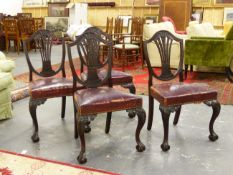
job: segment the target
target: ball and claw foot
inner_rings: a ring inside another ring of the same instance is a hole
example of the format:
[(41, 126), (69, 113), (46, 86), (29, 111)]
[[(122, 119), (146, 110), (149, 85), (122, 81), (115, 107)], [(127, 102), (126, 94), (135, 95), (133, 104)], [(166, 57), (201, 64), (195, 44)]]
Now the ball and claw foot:
[(161, 149), (165, 152), (169, 150), (170, 149), (170, 145), (167, 144), (169, 143), (164, 143), (162, 144), (161, 145)]
[(85, 126), (85, 131), (84, 129), (85, 133), (89, 133), (91, 131), (91, 127), (88, 125)]
[(86, 159), (85, 155), (80, 153), (80, 154), (77, 158), (78, 162), (81, 164), (83, 164), (87, 162), (87, 157)]
[(146, 149), (145, 144), (144, 146), (142, 143), (137, 145), (136, 144), (136, 148), (138, 152), (142, 152)]
[(128, 114), (129, 119), (130, 118), (134, 118), (136, 114), (135, 112), (130, 111)]
[(215, 141), (218, 139), (218, 135), (216, 134), (211, 134), (213, 135), (209, 135), (209, 140), (214, 142)]
[(40, 139), (39, 138), (38, 133), (34, 133), (31, 137), (31, 138), (34, 143), (39, 142)]

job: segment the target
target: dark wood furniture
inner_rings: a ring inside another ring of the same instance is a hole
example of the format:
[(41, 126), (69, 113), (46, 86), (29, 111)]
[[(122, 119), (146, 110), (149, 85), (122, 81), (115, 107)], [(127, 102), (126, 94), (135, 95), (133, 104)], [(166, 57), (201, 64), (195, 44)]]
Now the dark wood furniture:
[(5, 36), (4, 32), (3, 23), (4, 14), (2, 13), (0, 13), (0, 49), (1, 51), (5, 50)]
[[(128, 91), (133, 94), (136, 94), (136, 90), (135, 86), (133, 82), (133, 76), (125, 72), (116, 70), (111, 70), (111, 81), (113, 86), (115, 85), (119, 85), (130, 90)], [(101, 51), (100, 52), (101, 58), (99, 58), (100, 62), (102, 62), (106, 61), (108, 54), (108, 48), (104, 43), (100, 43), (100, 47)], [(81, 69), (82, 77), (85, 81), (87, 78), (87, 73), (84, 69), (84, 65), (82, 61), (81, 64)], [(99, 70), (98, 73), (98, 77), (102, 79), (104, 79), (105, 73), (106, 75), (106, 70)], [(132, 118), (135, 116), (135, 113), (131, 111), (129, 111), (128, 115), (131, 119)], [(98, 32), (97, 35), (101, 35), (100, 31), (98, 30), (95, 31)], [(104, 49), (104, 54), (102, 54), (102, 49)], [(106, 84), (103, 85), (107, 85), (107, 82)]]
[(114, 7), (115, 6), (115, 2), (88, 2), (88, 4), (87, 2), (88, 6), (107, 6)]
[(162, 19), (163, 23), (164, 22), (168, 21), (172, 23), (174, 28), (175, 32), (179, 34), (187, 34), (185, 30), (183, 31), (178, 31), (176, 28), (174, 21), (172, 20), (173, 19), (167, 16), (163, 16)]
[[(31, 37), (23, 42), (24, 50), (29, 69), (29, 95), (30, 93), (29, 109), (33, 122), (34, 128), (34, 132), (31, 138), (33, 142), (39, 142), (38, 127), (37, 117), (36, 110), (38, 105), (44, 104), (47, 99), (49, 98), (62, 97), (61, 117), (64, 118), (65, 116), (66, 96), (73, 96), (73, 85), (72, 80), (66, 79), (64, 64), (65, 58), (65, 44), (63, 39), (62, 44), (62, 53), (61, 57), (62, 57), (60, 66), (56, 70), (52, 65), (51, 60), (52, 58), (51, 51), (53, 40), (53, 35), (51, 31), (45, 30), (39, 30), (34, 33)], [(39, 71), (35, 69), (31, 61), (27, 47), (27, 45), (32, 42), (36, 43), (35, 44), (37, 49), (40, 51), (42, 64), (42, 69)], [(32, 79), (34, 74), (42, 78), (37, 80)], [(82, 86), (77, 84), (75, 88), (82, 88)], [(59, 78), (59, 74), (61, 75)]]
[[(175, 126), (178, 122), (181, 109), (181, 105), (191, 103), (199, 103), (203, 102), (209, 106), (213, 107), (213, 113), (209, 125), (209, 131), (210, 133), (209, 138), (212, 142), (218, 139), (218, 137), (213, 128), (214, 123), (219, 114), (220, 110), (220, 105), (217, 99), (217, 91), (210, 88), (207, 84), (203, 83), (199, 83), (187, 84), (182, 82), (183, 80), (183, 59), (184, 55), (183, 44), (183, 40), (175, 37), (174, 35), (167, 31), (160, 31), (155, 33), (151, 39), (144, 41), (144, 45), (145, 57), (149, 72), (148, 90), (149, 94), (149, 112), (147, 129), (151, 130), (153, 119), (153, 115), (154, 99), (156, 99), (160, 104), (159, 108), (161, 112), (162, 116), (163, 123), (164, 129), (164, 138), (161, 147), (164, 152), (170, 149), (168, 142), (169, 121), (170, 113), (175, 112), (175, 118), (173, 123)], [(160, 74), (155, 73), (151, 65), (147, 50), (147, 45), (153, 42), (156, 45), (159, 51), (162, 65)], [(170, 68), (170, 54), (171, 46), (172, 42), (177, 42), (180, 46), (180, 58), (179, 67), (173, 72)], [(153, 77), (163, 81), (173, 80), (178, 74), (180, 82), (176, 83), (171, 83), (153, 84)]]
[(180, 31), (185, 31), (188, 24), (190, 20), (192, 8), (192, 0), (161, 0), (159, 9), (160, 21), (162, 21), (162, 17), (165, 16), (172, 18), (173, 20), (177, 30)]
[[(86, 150), (84, 134), (84, 125), (89, 122), (95, 118), (97, 114), (102, 113), (108, 113), (107, 117), (106, 124), (105, 132), (108, 133), (110, 129), (111, 117), (113, 111), (126, 110), (133, 110), (138, 116), (138, 124), (135, 135), (137, 144), (136, 149), (140, 152), (144, 151), (145, 147), (141, 141), (139, 135), (145, 121), (145, 112), (142, 107), (142, 99), (139, 97), (132, 94), (123, 93), (112, 88), (111, 70), (112, 66), (113, 46), (113, 42), (110, 35), (103, 32), (99, 29), (95, 27), (92, 27), (88, 29), (73, 42), (67, 45), (69, 59), (73, 77), (73, 87), (75, 90), (77, 86), (77, 82), (81, 84), (87, 88), (74, 92), (73, 99), (76, 111), (76, 115), (78, 130), (81, 146), (81, 150), (78, 159), (79, 163), (85, 163), (87, 160), (85, 154)], [(72, 56), (71, 49), (74, 47), (78, 49), (79, 58), (85, 67), (87, 71), (87, 79), (82, 79), (80, 74), (77, 73), (77, 67), (74, 66)], [(103, 62), (99, 62), (99, 56), (100, 42), (104, 43), (108, 48), (108, 52), (106, 60)], [(98, 77), (98, 71), (103, 70), (102, 69), (106, 71), (103, 78)], [(107, 82), (108, 86), (103, 87)]]

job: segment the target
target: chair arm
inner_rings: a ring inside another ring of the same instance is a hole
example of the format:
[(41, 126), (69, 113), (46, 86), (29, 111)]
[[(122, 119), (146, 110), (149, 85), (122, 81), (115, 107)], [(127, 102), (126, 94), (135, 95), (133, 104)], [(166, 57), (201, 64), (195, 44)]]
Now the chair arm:
[(224, 40), (225, 38), (220, 36), (218, 37), (209, 37), (205, 36), (207, 37), (203, 36), (192, 36), (191, 39), (195, 39), (196, 41), (196, 39), (203, 40)]
[(214, 39), (205, 39), (207, 40), (201, 39), (187, 39), (185, 43), (185, 64), (194, 65), (204, 66), (219, 67), (228, 67), (232, 58), (233, 54), (232, 49), (233, 51), (233, 40), (228, 40), (218, 39), (220, 40)]

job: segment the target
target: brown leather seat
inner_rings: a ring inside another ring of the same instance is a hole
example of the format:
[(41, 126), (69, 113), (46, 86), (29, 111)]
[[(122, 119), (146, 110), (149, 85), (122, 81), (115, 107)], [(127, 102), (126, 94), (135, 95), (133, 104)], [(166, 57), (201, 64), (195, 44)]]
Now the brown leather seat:
[(217, 91), (212, 89), (205, 83), (198, 83), (186, 84), (181, 82), (179, 83), (167, 83), (152, 85), (150, 88), (150, 94), (156, 99), (164, 106), (174, 105), (178, 105), (196, 102), (200, 102), (212, 100), (216, 100), (217, 98)]
[[(134, 82), (133, 81), (133, 77), (129, 74), (125, 72), (114, 70), (113, 69), (111, 73), (112, 83), (114, 85), (120, 85), (130, 83)], [(103, 80), (103, 79), (106, 75), (106, 70), (100, 70), (98, 73), (99, 78)], [(86, 80), (87, 74), (88, 73), (84, 72), (82, 73), (82, 77), (85, 81)]]
[[(67, 96), (72, 96), (73, 94), (73, 81), (65, 78), (48, 78), (44, 79), (36, 80), (29, 83), (29, 91), (31, 98), (35, 99), (48, 98), (58, 97)], [(79, 89), (82, 89), (83, 87), (83, 86), (77, 83), (77, 86), (75, 86)]]
[(104, 113), (114, 111), (131, 109), (138, 108), (142, 106), (142, 98), (131, 94), (121, 92), (111, 88), (99, 87), (101, 88), (92, 88), (80, 90), (75, 92), (74, 95), (74, 99), (76, 107), (76, 108), (80, 113), (80, 115), (88, 115), (100, 113)]

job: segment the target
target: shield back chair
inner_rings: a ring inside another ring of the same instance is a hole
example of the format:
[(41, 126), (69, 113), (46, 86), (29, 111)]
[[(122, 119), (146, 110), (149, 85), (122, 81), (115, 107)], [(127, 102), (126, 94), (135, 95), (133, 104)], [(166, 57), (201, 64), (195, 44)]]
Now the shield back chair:
[[(29, 69), (29, 92), (30, 96), (29, 105), (29, 109), (33, 122), (34, 128), (34, 132), (31, 138), (33, 142), (39, 142), (38, 127), (37, 117), (36, 110), (38, 105), (44, 104), (47, 99), (57, 97), (62, 97), (61, 118), (65, 118), (66, 96), (73, 96), (73, 87), (72, 80), (66, 79), (64, 64), (65, 58), (65, 43), (63, 39), (62, 44), (62, 49), (61, 62), (59, 68), (54, 68), (52, 65), (52, 58), (51, 52), (53, 40), (53, 36), (52, 32), (43, 29), (36, 32), (28, 39), (23, 42), (24, 50), (27, 62)], [(29, 56), (27, 46), (29, 42), (34, 42), (40, 53), (42, 65), (42, 69), (38, 71), (34, 68), (32, 60), (34, 59)], [(34, 80), (32, 75), (36, 75), (40, 77), (40, 79)], [(59, 78), (59, 73), (61, 75)]]
[[(85, 154), (86, 147), (85, 146), (85, 142), (84, 133), (86, 122), (89, 122), (95, 118), (97, 114), (102, 113), (108, 113), (106, 123), (105, 132), (108, 133), (110, 129), (111, 117), (112, 112), (116, 111), (125, 110), (133, 110), (137, 114), (138, 118), (138, 124), (136, 130), (135, 136), (137, 144), (136, 149), (140, 152), (144, 151), (145, 147), (140, 140), (140, 132), (144, 124), (145, 120), (145, 112), (142, 107), (142, 98), (135, 95), (121, 92), (116, 90), (112, 88), (111, 75), (112, 62), (113, 48), (113, 42), (110, 35), (103, 32), (99, 29), (95, 27), (92, 27), (88, 29), (73, 42), (68, 44), (67, 43), (68, 56), (73, 77), (73, 88), (76, 89), (77, 82), (81, 84), (87, 88), (80, 90), (74, 92), (73, 99), (76, 111), (76, 118), (81, 147), (81, 150), (77, 159), (81, 164), (87, 161)], [(86, 69), (87, 73), (87, 78), (83, 79), (80, 74), (76, 71), (78, 68), (74, 66), (72, 58), (71, 48), (77, 47), (80, 61)], [(101, 42), (105, 44), (108, 48), (107, 59), (103, 62), (99, 62), (99, 51)], [(103, 78), (99, 77), (98, 72), (102, 69), (106, 70)], [(108, 86), (103, 86), (107, 83)]]
[[(133, 82), (133, 76), (128, 73), (112, 69), (111, 72), (111, 77), (112, 85), (119, 85), (130, 90), (128, 91), (133, 94), (136, 94), (136, 90), (135, 86)], [(79, 60), (81, 61), (81, 69), (80, 69), (82, 73), (82, 77), (85, 79), (87, 78), (87, 74), (84, 70), (84, 65), (82, 61), (83, 60)], [(106, 70), (101, 70), (99, 71), (98, 72), (98, 76), (103, 79), (105, 74), (106, 74)], [(102, 62), (106, 60), (107, 56), (107, 54), (103, 54), (101, 59), (98, 60), (102, 61)], [(135, 112), (134, 114), (132, 111), (128, 113), (128, 115), (131, 119), (132, 118), (135, 116)], [(92, 32), (98, 32), (95, 34), (100, 35), (101, 35), (102, 31), (101, 33), (100, 30), (96, 30)], [(105, 49), (106, 53), (108, 53), (108, 49), (105, 45)], [(101, 43), (100, 45), (101, 47), (105, 44)], [(78, 38), (77, 36), (76, 38)]]
[[(178, 123), (179, 117), (181, 110), (181, 105), (185, 104), (194, 103), (199, 103), (203, 102), (207, 105), (212, 107), (213, 113), (209, 125), (209, 131), (210, 133), (209, 138), (212, 142), (218, 139), (218, 137), (213, 128), (214, 123), (219, 114), (220, 110), (220, 105), (217, 99), (217, 91), (210, 88), (207, 84), (203, 83), (195, 83), (189, 84), (183, 83), (183, 61), (184, 53), (183, 44), (183, 40), (176, 37), (168, 31), (163, 30), (156, 33), (148, 40), (144, 41), (144, 45), (145, 57), (148, 68), (149, 74), (148, 88), (149, 96), (149, 112), (147, 129), (151, 130), (153, 120), (154, 102), (155, 98), (160, 104), (159, 108), (161, 112), (164, 130), (164, 137), (163, 142), (161, 145), (162, 150), (165, 151), (169, 150), (170, 148), (168, 141), (169, 121), (170, 113), (175, 112), (175, 116), (173, 124), (175, 125)], [(157, 74), (152, 67), (148, 55), (147, 45), (153, 42), (157, 47), (159, 51), (161, 60), (161, 73)], [(180, 60), (178, 68), (173, 72), (171, 71), (170, 66), (170, 60), (171, 46), (173, 42), (177, 42), (180, 47)], [(169, 83), (153, 84), (153, 79), (155, 78), (162, 81), (167, 81), (176, 78), (178, 75), (180, 82), (174, 83)]]

